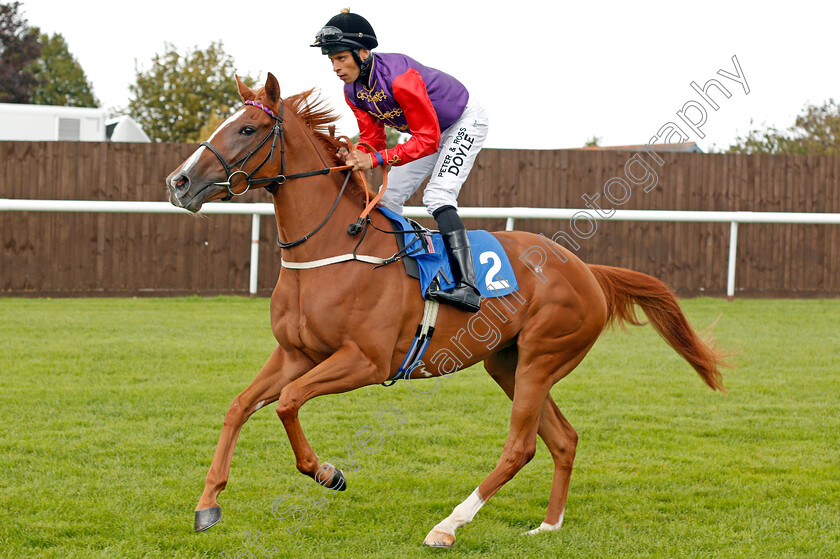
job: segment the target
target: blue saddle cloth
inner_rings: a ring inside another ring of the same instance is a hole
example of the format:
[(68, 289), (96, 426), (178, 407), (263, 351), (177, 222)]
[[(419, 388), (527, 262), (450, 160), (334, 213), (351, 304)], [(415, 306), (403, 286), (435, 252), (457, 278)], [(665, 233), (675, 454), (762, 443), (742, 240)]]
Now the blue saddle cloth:
[[(419, 267), (421, 296), (425, 295), (432, 281), (436, 278), (444, 290), (454, 287), (453, 277), (442, 238), (439, 233), (433, 234), (430, 239), (424, 235), (418, 235), (414, 228), (407, 219), (387, 208), (378, 205), (379, 210), (404, 233), (405, 245), (405, 253), (415, 260)], [(507, 255), (498, 240), (491, 233), (481, 230), (468, 231), (478, 288), (482, 297), (488, 298), (504, 296), (517, 291), (518, 287), (513, 269)]]

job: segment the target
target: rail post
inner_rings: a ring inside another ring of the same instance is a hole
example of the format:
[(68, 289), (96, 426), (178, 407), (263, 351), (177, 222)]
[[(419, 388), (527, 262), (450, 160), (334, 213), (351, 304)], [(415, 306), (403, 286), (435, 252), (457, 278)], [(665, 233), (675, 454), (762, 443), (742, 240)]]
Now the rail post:
[(250, 262), (250, 275), (249, 290), (250, 296), (254, 297), (257, 292), (257, 285), (259, 262), (260, 221), (260, 214), (252, 213), (251, 241)]
[(730, 301), (734, 300), (735, 282), (735, 277), (737, 257), (738, 222), (733, 220), (730, 224), (729, 257), (728, 260), (727, 287), (727, 300)]

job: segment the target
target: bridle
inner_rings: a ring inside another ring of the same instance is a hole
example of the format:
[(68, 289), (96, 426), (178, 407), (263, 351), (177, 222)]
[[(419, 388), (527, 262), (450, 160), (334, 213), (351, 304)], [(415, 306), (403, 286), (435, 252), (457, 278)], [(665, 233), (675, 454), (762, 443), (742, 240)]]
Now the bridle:
[[(227, 194), (221, 201), (228, 201), (234, 196), (241, 196), (248, 192), (251, 186), (266, 184), (265, 189), (274, 195), (279, 187), (288, 180), (319, 175), (325, 175), (337, 170), (349, 170), (352, 166), (329, 167), (313, 171), (285, 175), (285, 137), (283, 129), (283, 119), (272, 110), (261, 103), (247, 99), (244, 104), (253, 106), (263, 111), (274, 119), (274, 124), (269, 132), (263, 138), (256, 147), (243, 157), (230, 164), (219, 151), (208, 141), (201, 142), (200, 146), (206, 147), (214, 154), (222, 165), (227, 175), (227, 181), (212, 183), (217, 186), (226, 186)], [(282, 242), (278, 236), (277, 243), (282, 248), (291, 248), (300, 244), (307, 240), (323, 227), (334, 212), (351, 176), (349, 171), (333, 205), (326, 217), (312, 232), (294, 241), (288, 242)], [(268, 162), (273, 163), (278, 140), (280, 144), (280, 175), (269, 177), (254, 178), (255, 174)], [(242, 169), (248, 160), (268, 142), (272, 137), (271, 148), (262, 162), (249, 172)], [(246, 188), (242, 193), (235, 193), (232, 188), (232, 180), (238, 173), (245, 176)], [(280, 103), (280, 112), (282, 116), (284, 105), (281, 98)]]
[[(276, 193), (278, 188), (288, 180), (327, 174), (334, 171), (348, 170), (342, 186), (329, 212), (322, 222), (310, 233), (294, 241), (282, 242), (278, 235), (277, 243), (282, 248), (290, 248), (298, 245), (309, 239), (325, 225), (336, 209), (350, 179), (352, 166), (348, 165), (322, 168), (317, 170), (285, 175), (285, 139), (282, 116), (284, 108), (284, 100), (280, 99), (280, 115), (261, 103), (247, 99), (244, 104), (253, 106), (263, 111), (274, 119), (274, 125), (253, 150), (235, 162), (229, 163), (219, 151), (208, 141), (201, 142), (200, 146), (206, 147), (215, 155), (223, 167), (227, 176), (227, 181), (212, 183), (217, 186), (226, 186), (227, 194), (221, 201), (228, 201), (235, 196), (241, 196), (248, 192), (251, 186), (266, 184), (265, 189), (272, 194)], [(365, 209), (357, 221), (348, 227), (348, 234), (355, 236), (363, 230), (362, 225), (369, 220), (368, 214), (380, 199), (387, 185), (387, 174), (385, 174), (383, 186), (378, 194), (368, 202)], [(280, 174), (275, 176), (254, 178), (255, 174), (268, 162), (273, 163), (278, 140), (280, 144)], [(248, 172), (242, 168), (268, 141), (270, 137), (272, 139), (270, 151), (258, 166)], [(232, 188), (232, 179), (239, 174), (245, 175), (246, 189), (240, 193), (235, 193)]]
[[(215, 146), (208, 141), (201, 142), (200, 146), (206, 147), (214, 154), (222, 165), (227, 176), (227, 181), (212, 183), (217, 186), (225, 186), (229, 194), (221, 200), (228, 201), (234, 196), (241, 196), (248, 192), (251, 186), (267, 184), (266, 189), (272, 194), (287, 180), (325, 174), (335, 169), (349, 169), (349, 166), (337, 168), (326, 168), (315, 171), (285, 175), (285, 137), (283, 127), (283, 119), (272, 110), (261, 103), (246, 99), (245, 104), (258, 108), (273, 118), (275, 122), (271, 129), (263, 138), (254, 149), (238, 160), (232, 163), (228, 162)], [(273, 164), (278, 138), (280, 143), (280, 174), (272, 177), (252, 178), (268, 161)], [(244, 165), (272, 138), (270, 150), (262, 162), (249, 172), (243, 169)], [(233, 177), (239, 174), (245, 175), (246, 189), (240, 193), (235, 193), (232, 189)], [(284, 106), (281, 98), (280, 103), (280, 112), (282, 116)], [(234, 170), (235, 166), (240, 168)]]

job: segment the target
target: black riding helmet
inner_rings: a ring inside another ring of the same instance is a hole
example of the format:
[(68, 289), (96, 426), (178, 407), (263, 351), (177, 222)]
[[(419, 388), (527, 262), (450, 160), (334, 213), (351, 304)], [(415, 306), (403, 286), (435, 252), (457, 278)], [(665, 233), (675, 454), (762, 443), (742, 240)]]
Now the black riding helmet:
[(348, 9), (344, 9), (337, 15), (330, 19), (327, 23), (317, 34), (312, 47), (320, 47), (322, 54), (327, 55), (349, 50), (360, 67), (363, 65), (358, 53), (359, 49), (371, 50), (378, 46), (378, 41), (371, 25), (364, 17), (354, 13), (350, 13)]

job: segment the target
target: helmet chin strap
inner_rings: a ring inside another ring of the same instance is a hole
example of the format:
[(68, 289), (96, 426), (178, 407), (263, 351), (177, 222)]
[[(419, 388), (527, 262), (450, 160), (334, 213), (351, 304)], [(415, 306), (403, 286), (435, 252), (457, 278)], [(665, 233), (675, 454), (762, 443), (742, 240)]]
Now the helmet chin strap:
[(353, 57), (360, 69), (360, 74), (356, 81), (363, 83), (367, 83), (370, 74), (372, 59), (373, 61), (373, 53), (370, 53), (365, 61), (362, 61), (359, 53), (359, 49), (356, 48), (351, 51)]

